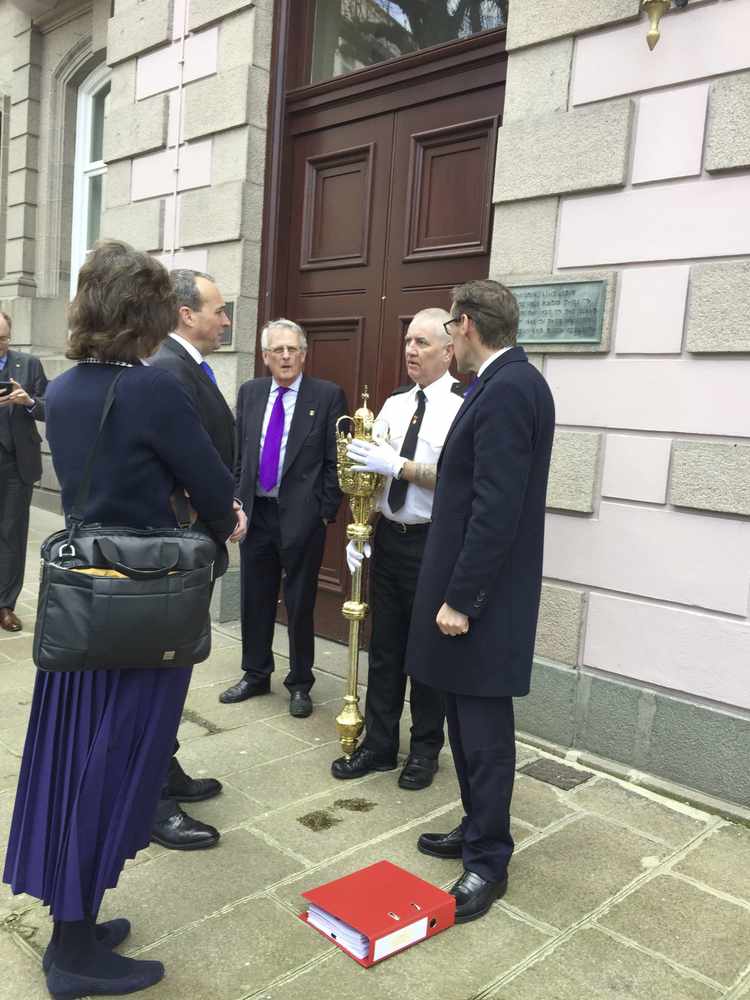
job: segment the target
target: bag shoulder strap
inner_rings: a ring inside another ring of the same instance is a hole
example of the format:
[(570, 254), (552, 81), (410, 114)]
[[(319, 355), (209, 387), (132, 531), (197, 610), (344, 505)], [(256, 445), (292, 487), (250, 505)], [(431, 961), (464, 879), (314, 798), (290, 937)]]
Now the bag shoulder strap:
[(85, 511), (90, 493), (93, 469), (102, 435), (103, 428), (114, 402), (117, 383), (125, 373), (125, 369), (118, 373), (112, 381), (108, 389), (103, 406), (96, 437), (88, 457), (83, 476), (76, 495), (73, 507), (68, 517), (71, 527), (69, 543), (77, 527), (84, 523)]

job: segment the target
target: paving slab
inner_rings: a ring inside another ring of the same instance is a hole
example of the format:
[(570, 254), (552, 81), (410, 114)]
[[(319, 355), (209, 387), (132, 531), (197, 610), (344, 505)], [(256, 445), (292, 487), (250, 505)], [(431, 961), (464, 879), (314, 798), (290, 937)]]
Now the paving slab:
[(186, 705), (186, 716), (190, 719), (192, 714), (197, 717), (193, 721), (207, 720), (212, 727), (223, 731), (240, 728), (251, 723), (279, 715), (288, 714), (288, 694), (275, 691), (268, 695), (257, 696), (236, 704), (223, 704), (219, 702), (219, 695), (228, 686), (224, 681), (208, 686), (189, 690)]
[(682, 846), (705, 830), (707, 817), (695, 818), (652, 798), (607, 779), (600, 779), (577, 789), (572, 799), (573, 804), (611, 821), (637, 829), (642, 833), (657, 838), (674, 847)]
[(526, 969), (508, 983), (489, 994), (492, 1000), (711, 1000), (720, 996), (719, 992), (676, 971), (665, 962), (612, 939), (595, 929), (583, 929), (559, 946), (547, 957)]
[(441, 769), (430, 787), (416, 792), (400, 790), (395, 783), (394, 772), (372, 774), (358, 781), (336, 783), (327, 794), (288, 806), (255, 823), (253, 827), (266, 831), (276, 839), (314, 862), (322, 861), (411, 821), (415, 821), (438, 808), (457, 803), (457, 790), (454, 775)]
[(184, 770), (193, 777), (219, 777), (250, 766), (280, 757), (287, 757), (310, 748), (309, 744), (301, 739), (287, 735), (260, 723), (256, 723), (225, 732), (211, 733), (190, 741), (180, 748), (178, 758)]
[(511, 863), (509, 887), (506, 899), (514, 906), (540, 920), (562, 929), (580, 919), (668, 854), (668, 850), (649, 840), (593, 816), (583, 816), (516, 853)]
[(637, 942), (678, 962), (684, 966), (729, 987), (750, 962), (750, 908), (738, 905), (677, 878), (666, 875), (655, 878), (615, 905), (600, 921), (604, 925)]
[[(750, 902), (750, 829), (736, 825), (726, 825), (713, 833), (691, 851), (685, 859), (676, 866), (675, 870), (705, 883), (711, 887), (741, 898)], [(750, 963), (750, 946), (748, 959)]]
[(402, 1000), (406, 997), (418, 997), (422, 1000), (468, 1000), (499, 974), (510, 969), (533, 953), (548, 940), (543, 933), (515, 918), (496, 906), (480, 921), (452, 928), (368, 969), (364, 969), (338, 950), (326, 959), (287, 983), (263, 991), (270, 1000), (291, 1000), (304, 997), (308, 1000), (363, 1000), (366, 996), (378, 1000)]
[[(236, 787), (241, 789), (261, 803), (266, 810), (277, 809), (309, 796), (335, 790), (344, 798), (351, 792), (350, 783), (336, 780), (331, 776), (330, 765), (334, 755), (329, 746), (325, 745), (298, 753), (291, 759), (276, 760), (227, 775), (228, 780)], [(394, 780), (399, 771), (393, 771)]]
[(7, 846), (15, 798), (15, 789), (0, 793), (0, 848), (4, 851)]
[(367, 844), (339, 859), (303, 872), (286, 880), (273, 890), (273, 895), (294, 912), (299, 912), (305, 905), (301, 894), (313, 888), (344, 876), (382, 860), (388, 860), (433, 884), (448, 887), (456, 881), (462, 872), (462, 863), (457, 860), (445, 860), (422, 854), (416, 848), (417, 839), (422, 832), (448, 831), (459, 823), (463, 813), (460, 807), (455, 807), (437, 820), (425, 821), (416, 825), (412, 828), (374, 843)]
[(39, 959), (30, 955), (18, 945), (10, 934), (6, 933), (0, 927), (0, 969), (4, 970), (0, 978), (0, 1000), (50, 1000)]
[(511, 805), (512, 816), (539, 829), (543, 829), (555, 822), (571, 814), (574, 810), (566, 801), (567, 794), (523, 774), (516, 774)]
[(106, 894), (101, 912), (101, 920), (126, 915), (134, 928), (127, 944), (128, 951), (136, 950), (179, 928), (234, 902), (256, 893), (262, 893), (267, 887), (300, 869), (299, 863), (245, 830), (236, 830), (223, 837), (219, 845), (213, 849), (188, 852), (168, 851), (148, 863), (132, 867), (123, 873), (117, 888)]
[(273, 900), (260, 897), (205, 921), (199, 925), (148, 950), (142, 957), (162, 961), (166, 969), (165, 979), (147, 992), (150, 1000), (156, 1000), (179, 997), (185, 1000), (236, 1000), (260, 989), (267, 983), (294, 970), (331, 950), (330, 944)]
[(20, 756), (0, 746), (0, 792), (9, 791), (15, 792), (21, 761)]
[(14, 660), (10, 659), (6, 662), (0, 661), (0, 678), (4, 689), (14, 689), (31, 693), (36, 679), (36, 668), (31, 657), (26, 659)]
[(238, 680), (241, 674), (241, 646), (236, 643), (227, 643), (226, 637), (221, 635), (214, 630), (212, 637), (212, 653), (208, 659), (194, 666), (191, 681), (191, 691), (223, 682), (222, 690)]
[(7, 637), (0, 636), (0, 651), (6, 656), (13, 660), (31, 659), (33, 648), (33, 632), (24, 631)]
[(214, 826), (222, 833), (250, 823), (265, 811), (263, 806), (242, 791), (225, 782), (221, 794), (209, 800), (196, 803), (184, 803), (185, 810), (196, 819)]
[(184, 719), (180, 724), (178, 728), (177, 738), (181, 745), (188, 742), (193, 739), (199, 738), (208, 734), (209, 730), (193, 722)]
[(340, 702), (337, 698), (322, 704), (315, 704), (313, 713), (305, 719), (295, 719), (290, 716), (287, 708), (282, 712), (264, 720), (268, 725), (281, 732), (300, 737), (313, 745), (336, 744), (331, 753), (331, 759), (337, 755), (338, 737), (335, 724), (335, 720), (340, 711)]

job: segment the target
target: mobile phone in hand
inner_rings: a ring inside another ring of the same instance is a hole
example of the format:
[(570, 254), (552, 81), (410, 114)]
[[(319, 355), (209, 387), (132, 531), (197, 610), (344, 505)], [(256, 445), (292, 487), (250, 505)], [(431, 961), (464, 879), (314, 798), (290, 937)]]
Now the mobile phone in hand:
[(14, 384), (10, 381), (4, 381), (0, 380), (0, 398), (7, 396), (14, 390)]

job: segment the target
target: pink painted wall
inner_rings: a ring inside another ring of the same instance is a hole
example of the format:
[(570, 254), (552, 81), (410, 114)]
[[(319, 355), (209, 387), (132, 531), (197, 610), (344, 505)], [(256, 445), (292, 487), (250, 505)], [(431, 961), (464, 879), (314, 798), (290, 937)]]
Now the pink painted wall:
[(663, 20), (661, 42), (652, 54), (645, 45), (645, 19), (581, 36), (575, 42), (569, 109), (627, 94), (637, 103), (630, 174), (624, 189), (561, 198), (555, 258), (555, 272), (582, 268), (618, 271), (618, 289), (611, 351), (607, 356), (551, 355), (543, 369), (555, 396), (559, 424), (578, 429), (593, 428), (604, 432), (600, 495), (592, 518), (551, 513), (547, 521), (545, 575), (588, 592), (580, 667), (741, 709), (750, 710), (750, 518), (675, 507), (668, 502), (673, 443), (683, 440), (750, 444), (750, 354), (697, 356), (684, 349), (692, 263), (750, 257), (750, 170), (708, 175), (704, 168), (708, 99), (714, 78), (750, 68), (750, 0), (721, 0), (671, 14)]

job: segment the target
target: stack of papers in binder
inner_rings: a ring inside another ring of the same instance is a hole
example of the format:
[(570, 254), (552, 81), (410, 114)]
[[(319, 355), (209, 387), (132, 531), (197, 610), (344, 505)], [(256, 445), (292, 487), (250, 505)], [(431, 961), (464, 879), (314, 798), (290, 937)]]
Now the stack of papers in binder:
[(333, 942), (363, 966), (367, 967), (453, 925), (455, 921), (455, 897), (390, 862), (382, 861), (302, 894), (310, 906), (300, 917)]
[(314, 905), (309, 905), (307, 913), (308, 922), (328, 936), (337, 943), (358, 958), (363, 959), (367, 957), (369, 950), (369, 938), (346, 923)]

